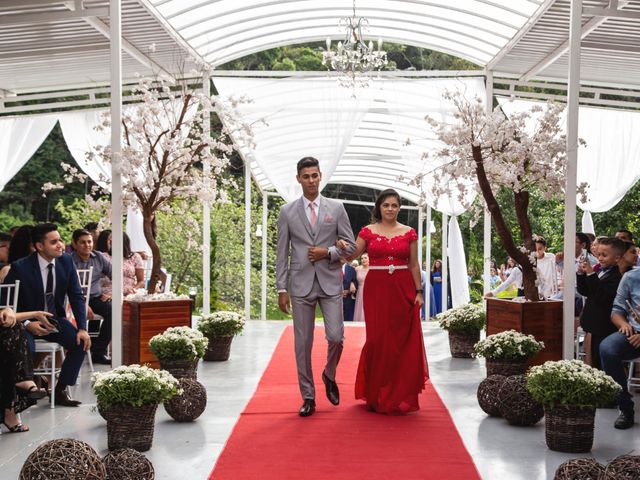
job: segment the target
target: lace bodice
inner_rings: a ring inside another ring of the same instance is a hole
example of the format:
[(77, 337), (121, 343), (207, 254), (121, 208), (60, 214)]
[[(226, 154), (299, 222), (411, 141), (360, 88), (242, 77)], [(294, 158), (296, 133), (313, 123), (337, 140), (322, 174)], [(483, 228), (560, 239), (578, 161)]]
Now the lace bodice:
[(363, 227), (358, 235), (367, 242), (367, 250), (369, 257), (371, 266), (408, 265), (410, 250), (410, 244), (418, 238), (414, 229), (412, 228), (406, 233), (389, 238), (372, 232), (368, 227)]

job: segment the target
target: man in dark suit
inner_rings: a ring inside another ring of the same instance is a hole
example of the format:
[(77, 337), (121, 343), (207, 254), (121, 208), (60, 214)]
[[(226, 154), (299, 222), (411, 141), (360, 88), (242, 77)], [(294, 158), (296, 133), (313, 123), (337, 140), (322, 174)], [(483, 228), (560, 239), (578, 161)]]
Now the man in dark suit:
[(343, 286), (342, 290), (343, 304), (343, 313), (344, 321), (353, 321), (355, 308), (355, 295), (357, 288), (357, 277), (355, 268), (349, 264), (346, 260), (343, 260), (342, 271), (343, 276), (342, 279)]
[[(78, 406), (81, 402), (73, 400), (68, 396), (67, 387), (75, 384), (86, 352), (91, 347), (91, 340), (86, 330), (86, 313), (85, 302), (75, 267), (70, 256), (64, 253), (65, 246), (54, 224), (43, 224), (33, 227), (32, 239), (36, 252), (29, 256), (13, 262), (4, 283), (13, 283), (18, 279), (20, 283), (18, 302), (18, 312), (37, 311), (47, 311), (53, 315), (49, 321), (30, 319), (23, 321), (32, 351), (35, 350), (34, 336), (59, 344), (68, 350), (55, 389), (55, 404), (65, 406)], [(77, 323), (77, 328), (66, 319), (65, 296), (68, 298)]]

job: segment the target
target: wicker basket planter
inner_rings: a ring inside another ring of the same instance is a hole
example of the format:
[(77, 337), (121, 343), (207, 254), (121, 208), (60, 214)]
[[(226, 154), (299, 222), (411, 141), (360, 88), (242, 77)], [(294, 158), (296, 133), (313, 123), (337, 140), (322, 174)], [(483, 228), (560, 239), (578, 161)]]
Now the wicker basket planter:
[(523, 375), (515, 375), (506, 378), (502, 384), (498, 393), (498, 407), (501, 414), (511, 425), (524, 426), (534, 425), (543, 417), (544, 413), (543, 406), (532, 398), (526, 387), (526, 377)]
[(604, 467), (594, 459), (588, 458), (578, 458), (569, 460), (561, 464), (556, 471), (553, 480), (601, 480), (604, 473)]
[(498, 392), (508, 377), (501, 375), (494, 375), (486, 378), (480, 382), (477, 391), (477, 400), (482, 410), (490, 416), (499, 417), (502, 415), (500, 411)]
[(208, 336), (209, 343), (204, 356), (204, 361), (225, 361), (229, 360), (231, 344), (234, 337), (232, 336)]
[(583, 408), (568, 406), (559, 406), (552, 408), (545, 406), (545, 436), (547, 445), (549, 449), (556, 451), (571, 453), (583, 453), (591, 451), (594, 435), (595, 408)]
[(199, 359), (189, 360), (166, 360), (160, 359), (160, 369), (166, 370), (178, 379), (183, 378), (189, 378), (197, 381), (197, 370)]
[(449, 330), (448, 334), (451, 356), (455, 358), (474, 358), (474, 345), (480, 340), (480, 331), (459, 331)]
[(152, 444), (155, 422), (155, 415), (158, 405), (154, 404), (146, 404), (141, 406), (103, 407), (104, 414), (106, 418), (107, 422), (108, 446), (109, 450), (114, 450), (126, 448), (132, 448), (138, 451), (146, 451), (150, 449)]
[(508, 376), (525, 374), (527, 369), (527, 363), (528, 359), (493, 359), (487, 358), (486, 363), (487, 377), (493, 375), (502, 375), (508, 377)]

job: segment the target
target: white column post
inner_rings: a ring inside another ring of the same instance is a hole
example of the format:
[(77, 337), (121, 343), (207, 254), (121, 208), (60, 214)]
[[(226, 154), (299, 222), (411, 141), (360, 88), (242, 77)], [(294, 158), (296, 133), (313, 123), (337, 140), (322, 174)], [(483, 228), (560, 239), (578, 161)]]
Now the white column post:
[[(483, 293), (487, 294), (490, 290), (490, 276), (491, 254), (491, 215), (485, 205), (484, 212), (483, 247)], [(487, 116), (493, 112), (493, 73), (490, 71), (486, 71), (486, 98), (485, 102)]]
[(418, 233), (417, 231), (418, 239), (418, 263), (422, 271), (423, 267), (422, 262), (422, 248), (424, 233), (424, 217), (423, 208), (420, 206), (418, 206)]
[(448, 253), (448, 226), (447, 222), (448, 218), (447, 214), (442, 213), (442, 287), (441, 291), (442, 305), (442, 312), (448, 311)]
[(430, 318), (431, 306), (431, 297), (430, 293), (431, 289), (431, 276), (430, 272), (431, 258), (431, 217), (432, 213), (431, 206), (427, 204), (426, 213), (426, 250), (425, 255), (426, 267), (426, 276), (427, 276), (424, 295), (425, 305), (425, 319)]
[[(211, 286), (210, 282), (211, 276), (211, 233), (210, 204), (205, 194), (203, 202), (203, 220), (202, 227), (203, 231), (202, 250), (202, 295), (203, 301), (202, 310), (202, 314), (206, 315), (210, 313), (210, 300)], [(205, 178), (205, 188), (209, 191), (211, 187), (210, 185), (211, 165), (209, 160), (205, 160), (203, 164), (203, 171)], [(203, 113), (203, 131), (205, 135), (210, 135), (210, 112), (207, 108)], [(211, 94), (210, 85), (210, 77), (208, 71), (205, 71), (203, 82), (203, 93), (209, 98)]]
[(245, 267), (244, 271), (245, 279), (245, 290), (244, 294), (245, 300), (245, 319), (250, 321), (251, 289), (250, 279), (251, 269), (251, 173), (249, 160), (245, 158), (245, 233)]
[(110, 0), (110, 91), (111, 123), (111, 165), (112, 187), (111, 209), (112, 231), (112, 360), (112, 366), (116, 367), (122, 365), (122, 314), (123, 292), (123, 228), (122, 224), (123, 210), (122, 202), (121, 153), (122, 92), (121, 17), (121, 0)]
[(263, 190), (262, 207), (262, 245), (261, 276), (261, 320), (267, 320), (267, 256), (268, 234), (268, 193)]
[(564, 286), (563, 299), (563, 358), (568, 359), (573, 358), (574, 342), (574, 303), (576, 275), (574, 262), (570, 260), (575, 257), (576, 209), (577, 158), (579, 109), (580, 69), (580, 60), (582, 0), (574, 0), (571, 2), (570, 21), (569, 72), (568, 76), (567, 115), (567, 162), (565, 196), (564, 236), (564, 265), (563, 282)]

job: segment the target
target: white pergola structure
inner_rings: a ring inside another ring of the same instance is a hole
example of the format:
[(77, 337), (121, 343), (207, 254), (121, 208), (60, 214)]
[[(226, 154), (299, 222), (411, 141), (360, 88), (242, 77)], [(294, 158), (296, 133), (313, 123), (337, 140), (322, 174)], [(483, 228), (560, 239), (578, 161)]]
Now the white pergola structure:
[[(216, 66), (251, 53), (282, 45), (343, 38), (336, 21), (352, 12), (350, 0), (290, 0), (270, 1), (234, 0), (7, 0), (0, 2), (0, 113), (23, 113), (52, 108), (65, 109), (111, 103), (113, 124), (119, 125), (123, 83), (134, 82), (135, 73), (178, 76), (190, 69), (188, 65), (176, 69), (175, 60), (187, 55), (199, 62)], [(566, 189), (565, 256), (570, 259), (574, 248), (576, 167), (577, 163), (578, 104), (638, 108), (635, 102), (612, 102), (606, 95), (640, 96), (640, 0), (489, 0), (433, 1), (370, 0), (358, 6), (357, 13), (371, 21), (365, 38), (400, 43), (442, 51), (469, 60), (484, 68), (488, 100), (498, 93), (533, 98), (537, 94), (522, 87), (546, 87), (539, 82), (555, 82), (566, 87), (569, 164)], [(570, 261), (565, 267), (565, 314), (564, 357), (572, 356), (574, 267)], [(118, 187), (120, 179), (117, 160), (113, 165), (113, 218), (115, 271), (121, 271), (121, 210)], [(114, 363), (119, 364), (121, 279), (114, 278)], [(485, 230), (485, 281), (488, 274), (488, 241), (490, 232)], [(119, 151), (119, 131), (112, 129), (112, 149)], [(19, 105), (23, 100), (36, 100), (40, 105)], [(250, 234), (247, 224), (247, 249)]]

